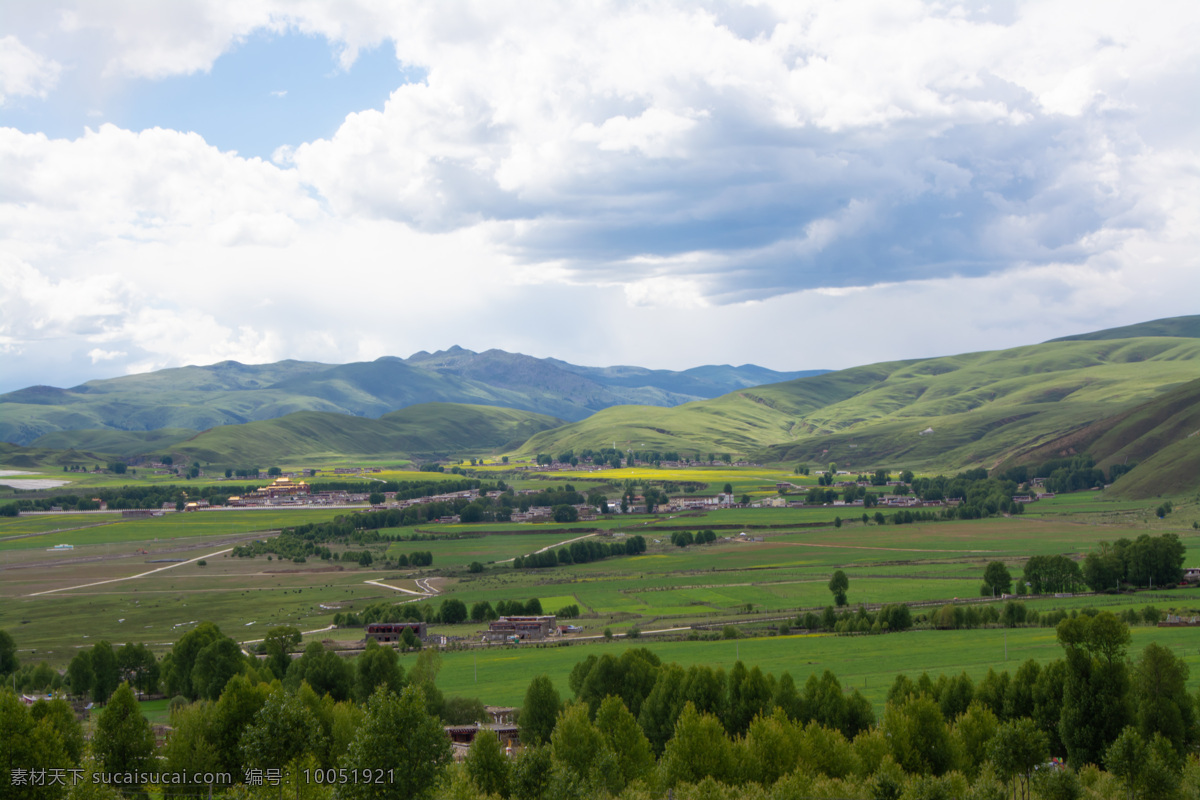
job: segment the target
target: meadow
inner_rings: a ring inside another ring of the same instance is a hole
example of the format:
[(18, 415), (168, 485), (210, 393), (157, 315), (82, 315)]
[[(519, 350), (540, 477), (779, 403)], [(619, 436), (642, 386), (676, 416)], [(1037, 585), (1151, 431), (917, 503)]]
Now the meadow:
[[(652, 516), (624, 516), (587, 523), (429, 525), (380, 531), (388, 540), (373, 546), (377, 564), (313, 560), (299, 564), (274, 558), (231, 558), (230, 547), (289, 525), (334, 518), (345, 510), (263, 510), (204, 512), (130, 521), (109, 513), (0, 518), (0, 627), (15, 636), (22, 660), (64, 667), (76, 650), (98, 640), (146, 642), (160, 654), (196, 623), (209, 619), (249, 647), (273, 625), (294, 625), (312, 639), (357, 643), (362, 628), (332, 628), (333, 615), (377, 604), (425, 603), (435, 608), (450, 596), (468, 604), (537, 598), (550, 614), (572, 604), (580, 606), (581, 641), (573, 645), (448, 649), (439, 683), (444, 693), (477, 696), (489, 703), (520, 703), (531, 675), (548, 673), (565, 696), (569, 668), (591, 653), (618, 652), (636, 643), (621, 637), (626, 631), (684, 629), (669, 636), (647, 635), (637, 641), (669, 661), (730, 667), (736, 659), (803, 681), (811, 672), (832, 668), (846, 687), (860, 687), (877, 707), (897, 672), (965, 672), (978, 680), (990, 668), (1014, 668), (1026, 657), (1046, 661), (1060, 654), (1051, 628), (913, 631), (882, 636), (762, 635), (808, 610), (819, 610), (832, 602), (827, 580), (836, 568), (848, 573), (850, 604), (912, 603), (918, 616), (952, 600), (978, 598), (985, 564), (1004, 561), (1016, 578), (1029, 556), (1059, 554), (1078, 558), (1104, 541), (1172, 531), (1195, 553), (1198, 532), (1190, 527), (1200, 508), (1186, 497), (1165, 521), (1153, 516), (1153, 503), (1108, 500), (1102, 493), (1084, 493), (1036, 503), (1018, 517), (903, 525), (862, 523), (861, 510), (841, 507), (734, 509)], [(608, 543), (637, 533), (648, 541), (646, 553), (545, 569), (515, 570), (507, 560), (585, 535)], [(1040, 612), (1100, 605), (1120, 610), (1152, 603), (1163, 610), (1200, 608), (1200, 589), (1117, 596), (1042, 598), (1029, 601)], [(1192, 666), (1193, 684), (1200, 678), (1194, 630), (1134, 628), (1134, 651), (1153, 639), (1177, 649)], [(733, 482), (734, 467), (681, 470), (624, 470), (632, 480), (693, 480), (706, 473), (707, 484)], [(429, 550), (435, 559), (429, 569), (380, 569), (383, 556)], [(463, 647), (479, 641), (480, 624), (433, 625), (430, 632), (449, 636)], [(736, 485), (774, 488), (775, 479), (800, 482), (786, 472), (749, 468)], [(717, 632), (732, 624), (746, 637), (730, 641), (680, 641), (693, 625)], [(672, 531), (716, 529), (716, 542), (680, 548), (669, 542)], [(376, 473), (381, 478), (444, 480), (443, 473)], [(534, 486), (553, 480), (581, 483), (574, 472), (527, 479)], [(438, 593), (426, 595), (416, 579), (431, 580)], [(57, 543), (74, 544), (72, 551), (46, 552)], [(472, 561), (486, 565), (481, 574), (467, 571)], [(601, 637), (606, 628), (619, 636), (614, 642)]]
[[(1053, 628), (993, 628), (968, 631), (919, 630), (882, 636), (794, 635), (714, 641), (659, 641), (649, 636), (634, 640), (616, 639), (588, 646), (546, 647), (520, 645), (444, 653), (438, 685), (444, 694), (478, 697), (488, 703), (520, 706), (532, 676), (548, 674), (563, 698), (572, 696), (566, 679), (575, 664), (591, 655), (619, 655), (630, 647), (645, 647), (663, 660), (686, 667), (699, 663), (728, 671), (739, 659), (777, 677), (787, 671), (801, 687), (809, 675), (832, 670), (845, 689), (858, 688), (881, 712), (888, 688), (899, 673), (915, 679), (922, 673), (956, 675), (964, 672), (977, 682), (991, 669), (1013, 671), (1028, 658), (1043, 663), (1063, 656)], [(1152, 640), (1172, 650), (1190, 666), (1190, 689), (1200, 686), (1200, 651), (1194, 630), (1133, 627), (1129, 653), (1134, 656)], [(415, 662), (414, 655), (405, 655), (400, 662), (409, 670)]]

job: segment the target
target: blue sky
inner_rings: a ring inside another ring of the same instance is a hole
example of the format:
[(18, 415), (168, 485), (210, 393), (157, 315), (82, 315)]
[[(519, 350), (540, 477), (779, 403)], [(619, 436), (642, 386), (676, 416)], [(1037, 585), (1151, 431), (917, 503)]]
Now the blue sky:
[(348, 114), (369, 109), (381, 110), (391, 92), (402, 84), (423, 80), (423, 72), (400, 65), (393, 49), (383, 44), (360, 52), (350, 66), (341, 65), (336, 48), (323, 35), (258, 31), (235, 43), (206, 70), (159, 78), (139, 77), (97, 85), (82, 67), (65, 71), (52, 98), (25, 97), (0, 107), (0, 125), (44, 133), (55, 138), (75, 138), (86, 128), (108, 123), (133, 131), (156, 127), (199, 133), (212, 147), (269, 160), (277, 148), (333, 136)]
[(825, 368), (1032, 343), (1061, 335), (1194, 312), (1200, 289), (1200, 184), (1194, 3), (1151, 16), (1125, 4), (1063, 0), (956, 6), (910, 1), (600, 4), (564, 9), (495, 2), (386, 5), (352, 0), (333, 8), (262, 0), (227, 6), (205, 0), (160, 4), (54, 0), (9, 8), (0, 37), (0, 318), (0, 391), (223, 359), (353, 361), (448, 347), (500, 348), (594, 365), (630, 363), (659, 368), (754, 362), (779, 369)]

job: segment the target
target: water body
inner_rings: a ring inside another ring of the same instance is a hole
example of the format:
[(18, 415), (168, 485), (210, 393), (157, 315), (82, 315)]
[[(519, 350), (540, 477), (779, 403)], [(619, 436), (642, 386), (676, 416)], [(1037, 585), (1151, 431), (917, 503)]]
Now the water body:
[(24, 478), (10, 479), (14, 476), (37, 475), (38, 473), (10, 470), (0, 470), (0, 485), (7, 486), (17, 489), (32, 490), (41, 490), (59, 487), (71, 483), (71, 481), (52, 479), (32, 479)]

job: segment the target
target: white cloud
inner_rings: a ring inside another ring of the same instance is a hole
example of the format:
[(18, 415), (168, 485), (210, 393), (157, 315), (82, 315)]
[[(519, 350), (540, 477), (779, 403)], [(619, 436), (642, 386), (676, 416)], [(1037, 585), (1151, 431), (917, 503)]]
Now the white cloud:
[(56, 85), (62, 66), (51, 59), (43, 57), (22, 43), (15, 35), (0, 37), (0, 108), (13, 96), (29, 96), (43, 98)]
[(95, 348), (87, 353), (93, 364), (96, 364), (103, 361), (108, 361), (126, 356), (128, 354), (123, 351), (112, 350), (112, 351)]
[[(995, 346), (1188, 310), (1200, 241), (1196, 95), (1200, 7), (1183, 3), (1159, 15), (1125, 4), (1052, 1), (990, 11), (897, 0), (716, 5), (601, 3), (562, 9), (496, 1), (400, 7), (363, 0), (337, 4), (211, 0), (167, 4), (122, 0), (106, 4), (63, 2), (14, 14), (14, 34), (0, 40), (0, 95), (46, 97), (62, 67), (94, 70), (113, 82), (202, 72), (247, 36), (262, 31), (324, 35), (348, 66), (361, 49), (383, 41), (426, 79), (397, 87), (382, 108), (350, 114), (331, 137), (279, 149), (270, 163), (217, 150), (195, 133), (151, 129), (136, 133), (105, 124), (71, 141), (0, 128), (0, 292), (0, 349), (19, 359), (62, 347), (102, 368), (293, 357), (344, 360), (443, 347), (448, 335), (477, 347), (499, 346), (601, 363), (650, 361), (646, 341), (661, 366), (760, 358), (780, 367), (826, 366), (921, 354), (938, 341), (951, 350)], [(761, 343), (762, 325), (796, 326), (796, 321), (853, 328), (834, 362), (796, 363), (795, 342)], [(963, 331), (951, 343), (934, 335), (939, 326)], [(553, 346), (545, 342), (546, 319), (556, 322)], [(912, 336), (880, 338), (908, 324)]]

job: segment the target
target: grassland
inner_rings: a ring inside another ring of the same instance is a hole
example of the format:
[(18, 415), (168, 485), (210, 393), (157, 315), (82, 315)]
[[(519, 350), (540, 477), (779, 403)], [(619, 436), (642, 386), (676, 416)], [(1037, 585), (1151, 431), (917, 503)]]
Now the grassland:
[[(859, 688), (880, 712), (889, 686), (899, 673), (915, 678), (922, 673), (956, 675), (963, 671), (978, 682), (990, 669), (1014, 671), (1024, 660), (1031, 659), (1044, 663), (1062, 656), (1052, 628), (1020, 628), (965, 631), (919, 631), (881, 636), (790, 635), (714, 642), (657, 641), (648, 636), (635, 641), (620, 640), (586, 647), (501, 647), (477, 651), (445, 653), (438, 683), (444, 694), (480, 697), (491, 703), (520, 705), (532, 675), (548, 674), (563, 697), (572, 696), (566, 680), (572, 667), (590, 654), (619, 654), (629, 647), (646, 647), (665, 661), (686, 665), (703, 664), (728, 671), (738, 659), (778, 676), (786, 670), (801, 685), (810, 674), (833, 670), (845, 688)], [(1191, 667), (1190, 689), (1200, 685), (1200, 655), (1193, 630), (1134, 627), (1130, 652), (1136, 653), (1152, 640), (1172, 650)], [(406, 668), (413, 666), (413, 655), (401, 660)]]
[[(386, 570), (351, 563), (230, 558), (230, 547), (279, 527), (336, 516), (337, 509), (203, 512), (132, 521), (109, 514), (70, 514), (0, 519), (0, 627), (13, 633), (23, 662), (44, 660), (61, 669), (78, 649), (103, 638), (113, 642), (144, 641), (161, 653), (197, 622), (209, 619), (240, 641), (252, 642), (273, 624), (295, 625), (311, 638), (358, 642), (362, 628), (332, 629), (333, 615), (377, 604), (423, 603), (435, 606), (451, 596), (468, 604), (537, 598), (549, 613), (576, 603), (583, 632), (578, 646), (448, 650), (439, 683), (444, 693), (478, 696), (490, 703), (519, 703), (532, 674), (549, 673), (564, 695), (570, 666), (591, 653), (619, 652), (633, 641), (606, 642), (601, 635), (606, 628), (614, 631), (736, 627), (749, 637), (733, 641), (668, 641), (653, 635), (638, 640), (667, 660), (730, 667), (736, 658), (803, 680), (811, 672), (832, 668), (847, 686), (861, 687), (877, 705), (897, 672), (965, 672), (978, 679), (990, 668), (1013, 668), (1027, 657), (1047, 661), (1060, 653), (1049, 629), (927, 631), (873, 637), (761, 636), (804, 610), (824, 608), (832, 600), (826, 583), (835, 568), (848, 573), (850, 605), (907, 602), (920, 614), (948, 601), (977, 597), (985, 563), (1003, 560), (1016, 576), (1027, 557), (1059, 553), (1078, 558), (1102, 541), (1170, 530), (1180, 535), (1191, 554), (1200, 551), (1200, 533), (1189, 527), (1200, 506), (1180, 497), (1176, 513), (1161, 521), (1152, 515), (1153, 501), (1114, 500), (1101, 493), (1081, 493), (1036, 503), (1021, 517), (902, 525), (864, 524), (846, 508), (718, 510), (688, 515), (628, 516), (595, 523), (436, 525), (382, 531), (393, 539), (373, 546), (377, 558), (426, 549), (434, 554), (433, 568)], [(514, 570), (506, 560), (586, 535), (613, 542), (636, 532), (647, 537), (646, 554), (535, 570)], [(625, 470), (612, 481), (656, 479), (724, 483), (762, 490), (791, 475), (767, 469), (706, 468), (694, 470)], [(1029, 601), (1038, 611), (1096, 605), (1124, 608), (1151, 603), (1164, 610), (1200, 608), (1200, 589), (1118, 597), (1047, 598)], [(1192, 632), (1136, 628), (1134, 648), (1152, 639), (1178, 649), (1200, 678)], [(680, 548), (669, 543), (671, 531), (717, 529), (721, 538), (709, 545)], [(466, 644), (478, 642), (480, 624), (431, 627)], [(46, 552), (59, 542), (75, 544), (71, 552)], [(427, 595), (416, 579), (432, 580), (436, 593)], [(531, 478), (576, 481), (574, 473)], [(466, 570), (474, 560), (487, 565), (481, 574)], [(396, 540), (416, 533), (433, 539)]]
[(765, 461), (823, 464), (832, 461), (854, 470), (883, 465), (946, 469), (997, 463), (1122, 409), (1134, 407), (1195, 378), (1193, 364), (1200, 355), (1200, 341), (1189, 338), (1151, 337), (1137, 339), (1059, 342), (1001, 351), (871, 365), (737, 392), (718, 398), (670, 408), (614, 407), (588, 418), (535, 436), (520, 449), (519, 454), (608, 446), (615, 440), (621, 448), (756, 454)]

